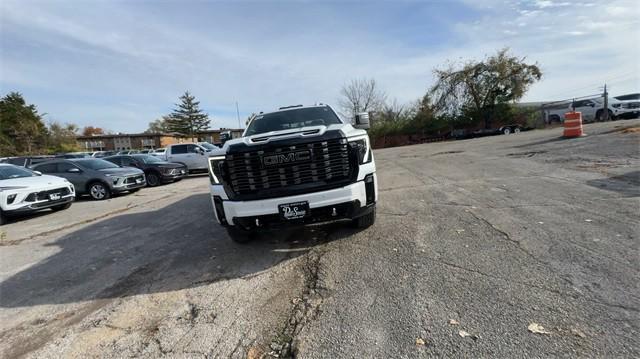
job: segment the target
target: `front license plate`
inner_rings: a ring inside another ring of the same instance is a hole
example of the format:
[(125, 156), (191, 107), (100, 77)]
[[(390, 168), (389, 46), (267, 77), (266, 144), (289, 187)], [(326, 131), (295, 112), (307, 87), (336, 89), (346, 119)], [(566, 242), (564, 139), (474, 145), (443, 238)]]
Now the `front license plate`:
[(286, 204), (282, 204), (278, 206), (279, 212), (282, 219), (289, 220), (298, 219), (303, 218), (309, 214), (309, 205), (307, 201), (298, 202)]
[(50, 200), (59, 200), (60, 198), (60, 194), (58, 193), (52, 193), (54, 194), (50, 194), (49, 197)]

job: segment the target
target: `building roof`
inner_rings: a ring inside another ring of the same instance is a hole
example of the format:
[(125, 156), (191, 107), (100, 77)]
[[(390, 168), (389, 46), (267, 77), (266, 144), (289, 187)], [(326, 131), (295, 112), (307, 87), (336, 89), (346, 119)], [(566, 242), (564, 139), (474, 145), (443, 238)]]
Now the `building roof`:
[[(75, 137), (78, 140), (95, 140), (111, 138), (136, 137), (151, 137), (162, 136), (183, 137), (187, 137), (189, 136), (178, 132), (159, 132), (157, 133), (138, 133), (128, 134), (124, 133), (112, 134), (95, 135), (87, 136), (80, 135)], [(199, 131), (195, 133), (196, 135), (200, 134), (204, 134), (217, 133), (224, 131), (245, 131), (242, 129), (230, 129), (222, 128), (220, 129), (215, 129), (211, 130)]]

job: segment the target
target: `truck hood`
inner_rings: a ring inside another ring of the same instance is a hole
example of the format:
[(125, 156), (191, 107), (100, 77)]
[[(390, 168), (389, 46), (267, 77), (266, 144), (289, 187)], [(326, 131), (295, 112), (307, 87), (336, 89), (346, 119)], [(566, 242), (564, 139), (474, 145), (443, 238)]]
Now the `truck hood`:
[(344, 137), (350, 138), (352, 137), (367, 136), (367, 131), (355, 128), (350, 124), (334, 124), (329, 126), (309, 126), (290, 130), (274, 131), (259, 134), (235, 139), (227, 141), (222, 148), (213, 150), (207, 154), (211, 157), (225, 155), (228, 151), (228, 147), (233, 145), (242, 143), (248, 146), (259, 145), (296, 138), (311, 138), (321, 136), (328, 131), (341, 131)]
[(59, 177), (48, 175), (42, 175), (38, 176), (17, 178), (12, 179), (0, 180), (0, 191), (4, 188), (21, 187), (32, 187), (36, 188), (46, 186), (55, 185), (66, 186), (70, 184), (66, 179)]

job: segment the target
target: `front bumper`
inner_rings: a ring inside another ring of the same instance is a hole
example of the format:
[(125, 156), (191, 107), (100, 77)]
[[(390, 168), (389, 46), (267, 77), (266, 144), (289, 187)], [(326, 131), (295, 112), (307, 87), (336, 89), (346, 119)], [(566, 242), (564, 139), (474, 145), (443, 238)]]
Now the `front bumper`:
[(136, 189), (146, 187), (146, 179), (143, 173), (124, 177), (115, 177), (115, 180), (109, 184), (112, 193), (119, 193)]
[(3, 211), (9, 215), (16, 214), (22, 214), (29, 213), (52, 207), (69, 203), (74, 201), (75, 193), (73, 193), (68, 195), (57, 200), (51, 200), (34, 202), (24, 206)]
[(174, 171), (167, 173), (162, 173), (161, 176), (161, 181), (164, 183), (168, 182), (172, 182), (186, 177), (188, 176), (188, 171), (185, 167), (184, 169), (178, 169)]
[[(323, 221), (344, 218), (356, 218), (370, 212), (377, 201), (377, 180), (375, 172), (367, 175), (364, 179), (340, 188), (291, 196), (248, 201), (236, 201), (226, 200), (219, 195), (222, 186), (216, 185), (211, 185), (212, 202), (217, 221), (224, 225), (235, 225), (239, 224), (246, 228), (265, 225), (271, 226), (285, 223), (296, 224)], [(302, 220), (281, 221), (277, 205), (297, 202), (304, 201), (309, 202), (310, 215)]]
[(111, 191), (114, 193), (119, 193), (145, 187), (146, 185), (146, 181), (144, 181), (140, 183), (129, 184), (125, 184), (117, 186), (112, 186)]

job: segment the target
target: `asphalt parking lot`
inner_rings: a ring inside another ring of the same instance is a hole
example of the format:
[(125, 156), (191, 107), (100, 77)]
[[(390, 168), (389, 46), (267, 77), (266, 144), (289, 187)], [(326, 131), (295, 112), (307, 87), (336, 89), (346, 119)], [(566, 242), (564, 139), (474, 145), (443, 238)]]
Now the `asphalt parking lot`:
[(400, 147), (375, 151), (380, 192), (377, 223), (361, 233), (338, 223), (263, 234), (258, 240), (244, 245), (233, 243), (213, 220), (206, 176), (189, 177), (181, 182), (99, 202), (77, 201), (69, 210), (19, 219), (0, 228), (0, 357), (176, 357), (257, 358), (264, 356), (311, 358), (398, 357), (640, 357), (640, 220), (640, 119), (585, 125), (588, 136), (561, 140), (561, 128), (469, 140)]

